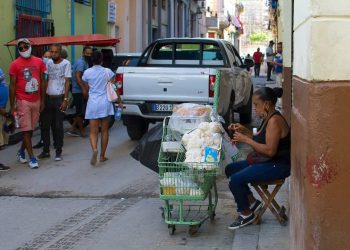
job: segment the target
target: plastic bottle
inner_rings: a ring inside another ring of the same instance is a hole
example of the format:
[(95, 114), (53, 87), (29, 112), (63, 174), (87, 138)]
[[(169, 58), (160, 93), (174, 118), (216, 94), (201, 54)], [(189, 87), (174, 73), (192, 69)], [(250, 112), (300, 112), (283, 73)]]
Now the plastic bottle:
[(15, 124), (15, 128), (19, 128), (20, 127), (19, 120), (19, 116), (17, 112), (14, 112), (13, 116), (14, 115)]
[(116, 121), (122, 120), (121, 119), (122, 111), (120, 107), (118, 106), (115, 112), (114, 117)]

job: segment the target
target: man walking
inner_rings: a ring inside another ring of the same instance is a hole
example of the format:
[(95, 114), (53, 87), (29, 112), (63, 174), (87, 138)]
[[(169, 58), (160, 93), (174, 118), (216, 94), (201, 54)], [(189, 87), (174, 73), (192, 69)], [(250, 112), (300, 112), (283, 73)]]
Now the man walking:
[[(47, 69), (47, 65), (49, 61), (52, 61), (51, 56), (51, 54), (49, 50), (47, 51), (43, 54), (42, 59), (46, 66)], [(43, 142), (42, 135), (40, 137), (40, 139), (37, 144), (34, 145), (33, 148), (36, 149), (43, 147)], [(40, 115), (39, 123), (41, 130), (41, 134), (42, 134), (42, 126), (41, 117)], [(45, 73), (45, 79), (47, 82), (47, 70)]]
[(258, 47), (256, 53), (255, 51), (253, 55), (254, 65), (254, 69), (255, 77), (259, 77), (260, 75), (260, 69), (263, 57), (263, 55), (260, 51), (260, 47), (259, 49)]
[(42, 135), (44, 147), (42, 152), (38, 157), (41, 159), (50, 157), (50, 129), (52, 130), (54, 145), (55, 151), (56, 149), (55, 161), (60, 161), (62, 158), (63, 136), (64, 136), (63, 129), (63, 125), (64, 113), (67, 109), (68, 97), (71, 73), (71, 65), (69, 61), (61, 57), (62, 46), (59, 44), (53, 44), (50, 48), (51, 57), (52, 61), (49, 61), (47, 65), (48, 81), (46, 92), (45, 110), (41, 113), (42, 119)]
[(29, 156), (29, 167), (33, 169), (39, 167), (36, 157), (34, 156), (31, 142), (33, 131), (38, 122), (40, 111), (44, 109), (45, 89), (46, 84), (44, 78), (44, 74), (46, 70), (46, 66), (41, 59), (31, 55), (31, 46), (29, 40), (25, 38), (17, 40), (17, 46), (20, 56), (11, 63), (9, 71), (10, 79), (10, 108), (11, 114), (15, 114), (17, 116), (19, 123), (19, 130), (21, 131), (23, 138), (22, 144), (17, 154), (18, 160), (22, 163), (26, 163), (27, 161), (25, 154), (25, 148)]
[(273, 45), (275, 44), (273, 40), (272, 39), (269, 43), (269, 45), (266, 49), (266, 53), (267, 69), (267, 81), (274, 81), (271, 78), (271, 74), (273, 67), (273, 58), (276, 53), (273, 52)]
[[(274, 69), (276, 80), (276, 86), (282, 88), (283, 76), (283, 54), (282, 56), (283, 50), (283, 46), (282, 42), (278, 42), (280, 43), (277, 43), (277, 53), (274, 58), (273, 65), (274, 65)], [(276, 106), (280, 109), (282, 108), (282, 99), (280, 98), (278, 98)]]
[[(85, 111), (87, 102), (88, 90), (88, 86), (82, 81), (82, 76), (85, 70), (92, 66), (91, 56), (93, 51), (91, 47), (85, 46), (82, 53), (82, 57), (77, 60), (73, 67), (72, 84), (72, 92), (74, 104), (76, 108), (76, 116), (74, 119), (72, 126), (72, 130), (67, 132), (69, 135), (76, 136), (85, 136), (85, 130), (83, 124), (83, 120), (85, 116)], [(79, 133), (74, 130), (77, 126)]]

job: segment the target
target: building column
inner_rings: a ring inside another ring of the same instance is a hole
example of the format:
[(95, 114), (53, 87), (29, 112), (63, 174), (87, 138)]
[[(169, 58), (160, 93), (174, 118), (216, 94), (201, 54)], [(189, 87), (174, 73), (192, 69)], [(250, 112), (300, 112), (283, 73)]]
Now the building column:
[(350, 98), (350, 71), (345, 59), (350, 50), (350, 35), (349, 31), (350, 19), (349, 12), (350, 4), (349, 0), (322, 0), (294, 0), (294, 24), (293, 89), (292, 124), (292, 161), (290, 203), (290, 219), (291, 249), (305, 250), (312, 249), (333, 249), (342, 250), (349, 249), (350, 221), (350, 208), (349, 188), (350, 172), (350, 155), (348, 151), (350, 139), (349, 129), (350, 125), (350, 110), (348, 106)]
[(283, 115), (287, 120), (290, 125), (291, 120), (292, 104), (292, 5), (292, 1), (288, 0), (289, 1), (280, 1), (279, 4), (280, 14), (279, 37), (279, 42), (283, 42), (283, 81), (282, 85), (284, 93), (282, 97), (283, 109)]

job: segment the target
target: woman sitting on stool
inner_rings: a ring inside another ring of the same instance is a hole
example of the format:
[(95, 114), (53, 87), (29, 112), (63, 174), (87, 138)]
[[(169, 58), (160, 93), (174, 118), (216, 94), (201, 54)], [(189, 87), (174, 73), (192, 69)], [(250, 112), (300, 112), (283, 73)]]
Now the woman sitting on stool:
[(266, 181), (278, 179), (284, 179), (290, 175), (290, 129), (285, 118), (274, 108), (278, 98), (281, 97), (283, 92), (281, 88), (273, 88), (264, 87), (255, 91), (253, 95), (253, 104), (256, 111), (256, 115), (264, 119), (255, 135), (248, 129), (240, 124), (231, 124), (228, 129), (234, 132), (232, 141), (235, 143), (240, 142), (250, 145), (254, 151), (249, 154), (246, 160), (232, 163), (227, 166), (225, 170), (226, 175), (229, 179), (229, 187), (234, 197), (237, 204), (237, 210), (240, 214), (237, 218), (228, 228), (235, 229), (251, 224), (256, 218), (255, 212), (262, 207), (262, 203), (254, 198), (248, 184), (257, 181)]

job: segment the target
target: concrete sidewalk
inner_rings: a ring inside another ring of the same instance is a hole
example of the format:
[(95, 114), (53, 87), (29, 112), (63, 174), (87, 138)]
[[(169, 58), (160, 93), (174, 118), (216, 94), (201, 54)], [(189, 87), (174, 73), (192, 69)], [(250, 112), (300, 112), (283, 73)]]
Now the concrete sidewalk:
[[(289, 250), (289, 222), (284, 226), (280, 225), (278, 221), (268, 208), (262, 218), (262, 221), (260, 225), (252, 225), (233, 231), (233, 239), (232, 250)], [(287, 216), (289, 216), (289, 203), (288, 199), (289, 191), (289, 180), (288, 178), (278, 193), (276, 197), (277, 202), (285, 207), (287, 211)], [(254, 89), (261, 87), (276, 87), (275, 81), (269, 82), (266, 81), (266, 76), (261, 76), (256, 78), (252, 75), (252, 79), (254, 83)], [(240, 150), (243, 151), (243, 154), (248, 152), (250, 148), (245, 146), (241, 146)], [(251, 125), (258, 128), (257, 120), (253, 120)], [(253, 192), (255, 197), (260, 199), (259, 195), (255, 192)], [(269, 188), (270, 191), (272, 188)]]

